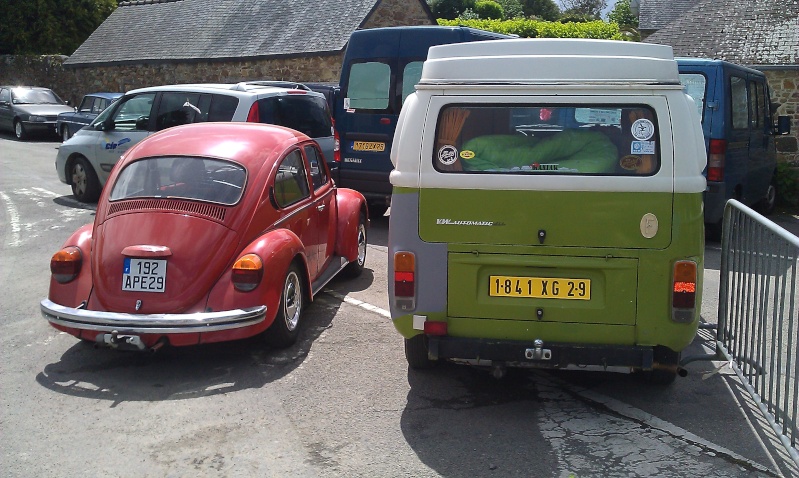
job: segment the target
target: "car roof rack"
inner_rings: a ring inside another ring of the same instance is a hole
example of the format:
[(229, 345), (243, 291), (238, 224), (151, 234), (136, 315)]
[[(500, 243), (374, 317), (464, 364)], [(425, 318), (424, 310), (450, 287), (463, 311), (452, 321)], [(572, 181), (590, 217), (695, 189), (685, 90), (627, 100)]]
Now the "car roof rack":
[(233, 89), (242, 91), (246, 91), (248, 86), (265, 86), (299, 90), (312, 91), (309, 87), (301, 83), (297, 82), (274, 80), (260, 80), (256, 81), (248, 81), (237, 83)]

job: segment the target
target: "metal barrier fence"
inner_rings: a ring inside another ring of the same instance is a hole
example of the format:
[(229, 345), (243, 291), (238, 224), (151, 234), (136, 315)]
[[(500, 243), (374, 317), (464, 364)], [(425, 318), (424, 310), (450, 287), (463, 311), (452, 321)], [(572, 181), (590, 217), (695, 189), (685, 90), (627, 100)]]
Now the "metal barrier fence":
[(737, 201), (730, 199), (725, 208), (722, 239), (717, 340), (717, 351), (724, 355), (767, 419), (794, 461), (799, 465), (797, 414), (799, 403), (799, 356), (799, 291), (797, 287), (799, 268), (799, 238)]

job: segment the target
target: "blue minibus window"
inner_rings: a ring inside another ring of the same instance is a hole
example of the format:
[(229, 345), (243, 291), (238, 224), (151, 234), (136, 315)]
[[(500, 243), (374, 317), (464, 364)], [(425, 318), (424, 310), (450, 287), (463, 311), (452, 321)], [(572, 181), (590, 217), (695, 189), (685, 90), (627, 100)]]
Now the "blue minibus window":
[(391, 68), (387, 63), (374, 62), (354, 63), (350, 71), (349, 83), (344, 105), (345, 109), (387, 110), (389, 106), (391, 79)]
[(681, 73), (679, 75), (680, 81), (686, 94), (688, 94), (695, 102), (700, 118), (704, 119), (703, 115), (706, 93), (707, 79), (703, 74), (695, 73)]

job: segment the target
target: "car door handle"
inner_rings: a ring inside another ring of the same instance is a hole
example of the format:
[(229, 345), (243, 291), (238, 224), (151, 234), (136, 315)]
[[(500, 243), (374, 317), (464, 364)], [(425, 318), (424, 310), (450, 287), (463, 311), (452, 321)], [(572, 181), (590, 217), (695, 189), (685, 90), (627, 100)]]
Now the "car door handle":
[(326, 206), (327, 205), (322, 204), (317, 206), (317, 210), (320, 212), (323, 212), (325, 210)]

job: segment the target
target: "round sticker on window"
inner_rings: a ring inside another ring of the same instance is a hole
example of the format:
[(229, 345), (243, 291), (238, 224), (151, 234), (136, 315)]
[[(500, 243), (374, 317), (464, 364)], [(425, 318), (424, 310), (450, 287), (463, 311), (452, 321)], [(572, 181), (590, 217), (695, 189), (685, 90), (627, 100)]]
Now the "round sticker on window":
[(631, 131), (632, 136), (636, 139), (642, 141), (650, 139), (654, 134), (654, 125), (650, 120), (641, 118), (637, 120), (632, 124)]
[(471, 159), (475, 157), (475, 153), (469, 150), (465, 150), (460, 152), (460, 157), (467, 160)]
[(454, 146), (450, 145), (445, 145), (439, 149), (438, 154), (438, 159), (441, 164), (448, 166), (454, 164), (458, 158), (458, 151)]

